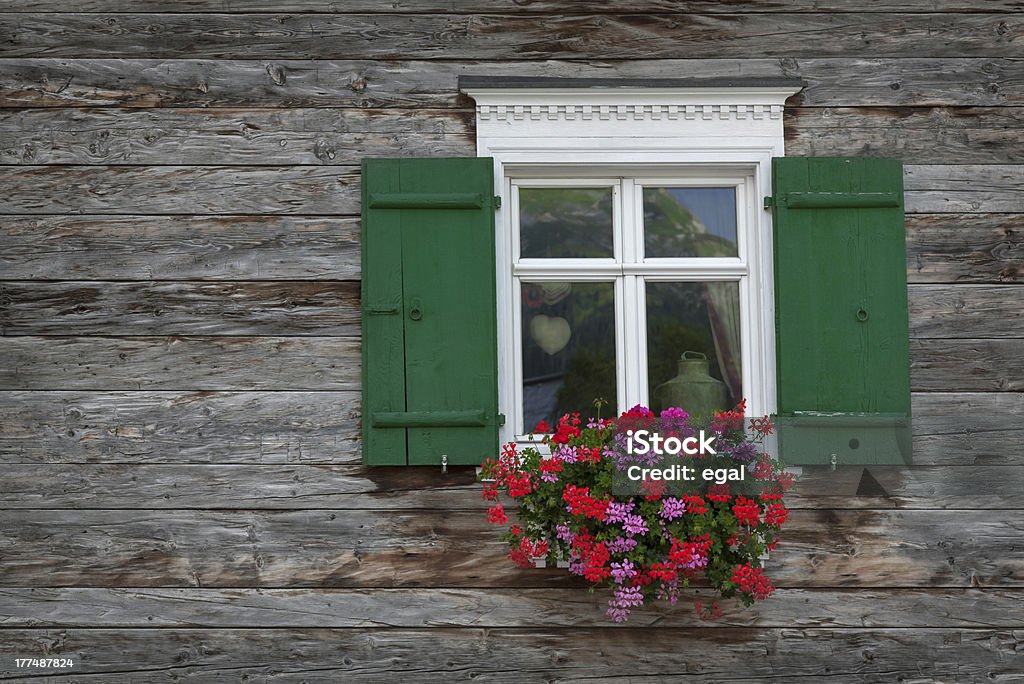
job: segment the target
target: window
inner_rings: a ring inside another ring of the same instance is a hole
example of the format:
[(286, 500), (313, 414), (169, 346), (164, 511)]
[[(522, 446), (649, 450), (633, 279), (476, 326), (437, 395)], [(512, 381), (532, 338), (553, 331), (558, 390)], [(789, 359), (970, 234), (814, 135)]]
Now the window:
[(463, 76), (459, 87), (477, 102), (477, 146), (479, 156), (494, 158), (496, 185), (503, 202), (496, 218), (497, 235), (499, 404), (507, 419), (501, 439), (524, 439), (540, 419), (549, 421), (567, 409), (592, 414), (591, 399), (607, 399), (606, 415), (639, 403), (657, 406), (679, 370), (681, 354), (699, 360), (703, 355), (724, 404), (746, 397), (751, 413), (771, 413), (775, 408), (773, 302), (771, 280), (771, 218), (760, 203), (770, 192), (770, 160), (783, 154), (782, 105), (802, 84), (789, 80), (734, 81), (727, 83), (662, 81), (643, 85), (614, 81), (580, 83), (546, 79), (500, 81)]
[(764, 322), (743, 315), (759, 294), (752, 285), (761, 280), (752, 251), (756, 241), (749, 228), (756, 222), (751, 169), (699, 166), (675, 169), (675, 175), (596, 176), (590, 168), (587, 177), (534, 177), (508, 169), (512, 207), (509, 230), (514, 320), (513, 351), (517, 394), (512, 400), (512, 429), (522, 435), (542, 420), (550, 423), (564, 412), (594, 413), (593, 398), (608, 400), (604, 415), (639, 403), (658, 409), (674, 403), (669, 382), (677, 375), (680, 357), (707, 361), (712, 392), (689, 396), (685, 407), (696, 414), (740, 402), (745, 389), (761, 382), (751, 374), (758, 364), (744, 355), (757, 347), (756, 340), (743, 339)]

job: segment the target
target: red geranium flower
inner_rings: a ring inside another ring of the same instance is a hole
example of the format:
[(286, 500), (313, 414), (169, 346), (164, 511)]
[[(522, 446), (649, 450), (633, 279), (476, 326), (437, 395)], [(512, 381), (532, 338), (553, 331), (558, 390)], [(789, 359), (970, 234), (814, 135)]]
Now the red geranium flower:
[(508, 522), (508, 517), (504, 511), (503, 506), (499, 503), (489, 509), (486, 514), (486, 521), (497, 524), (504, 524)]

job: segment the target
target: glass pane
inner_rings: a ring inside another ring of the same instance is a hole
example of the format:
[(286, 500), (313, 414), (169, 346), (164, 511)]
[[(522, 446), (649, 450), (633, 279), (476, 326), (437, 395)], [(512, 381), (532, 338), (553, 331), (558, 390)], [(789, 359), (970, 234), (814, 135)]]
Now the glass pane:
[(736, 210), (736, 192), (734, 187), (708, 188), (680, 187), (644, 187), (643, 192), (645, 257), (738, 257)]
[(614, 292), (613, 283), (594, 283), (545, 282), (522, 284), (523, 412), (525, 431), (530, 432), (542, 420), (552, 425), (566, 412), (579, 412), (583, 418), (595, 415), (593, 400), (599, 397), (607, 401), (602, 414), (604, 418), (614, 412), (617, 403)]
[(521, 258), (588, 258), (613, 256), (612, 207), (612, 188), (519, 188)]
[(651, 406), (656, 412), (672, 406), (683, 408), (692, 415), (705, 416), (716, 410), (734, 407), (742, 398), (739, 289), (737, 282), (647, 282), (646, 289), (649, 390)]

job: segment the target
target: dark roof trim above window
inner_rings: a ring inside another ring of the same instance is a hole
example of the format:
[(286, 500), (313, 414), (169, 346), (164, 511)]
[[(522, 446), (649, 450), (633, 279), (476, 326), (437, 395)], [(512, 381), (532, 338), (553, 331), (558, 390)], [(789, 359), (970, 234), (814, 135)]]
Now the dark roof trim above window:
[(797, 89), (806, 87), (807, 83), (801, 79), (780, 77), (774, 78), (740, 77), (700, 78), (679, 79), (675, 78), (634, 79), (624, 78), (565, 78), (463, 75), (458, 77), (458, 90), (486, 88), (529, 89), (556, 88), (562, 89), (613, 88), (731, 88), (791, 87)]

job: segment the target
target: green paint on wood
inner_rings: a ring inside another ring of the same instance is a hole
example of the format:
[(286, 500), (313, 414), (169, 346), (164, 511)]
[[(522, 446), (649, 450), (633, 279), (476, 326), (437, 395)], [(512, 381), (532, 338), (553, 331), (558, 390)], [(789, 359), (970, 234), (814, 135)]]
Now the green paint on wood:
[(372, 414), (372, 427), (388, 427), (393, 428), (416, 427), (482, 427), (487, 425), (487, 413), (483, 410), (473, 410), (469, 411), (430, 411), (408, 412), (376, 412)]
[(449, 159), (375, 159), (363, 161), (363, 461), (369, 464), (414, 464), (439, 466), (444, 454), (450, 464), (478, 464), (497, 451), (496, 311), (493, 189), (493, 161), (485, 158), (453, 158)]
[(837, 463), (896, 463), (909, 461), (909, 345), (903, 205), (902, 166), (897, 160), (862, 158), (781, 158), (773, 160), (776, 315), (780, 457), (787, 463), (828, 463), (835, 453)]
[(370, 195), (369, 206), (373, 208), (406, 209), (479, 209), (483, 207), (483, 197), (479, 194), (465, 193), (374, 193)]

